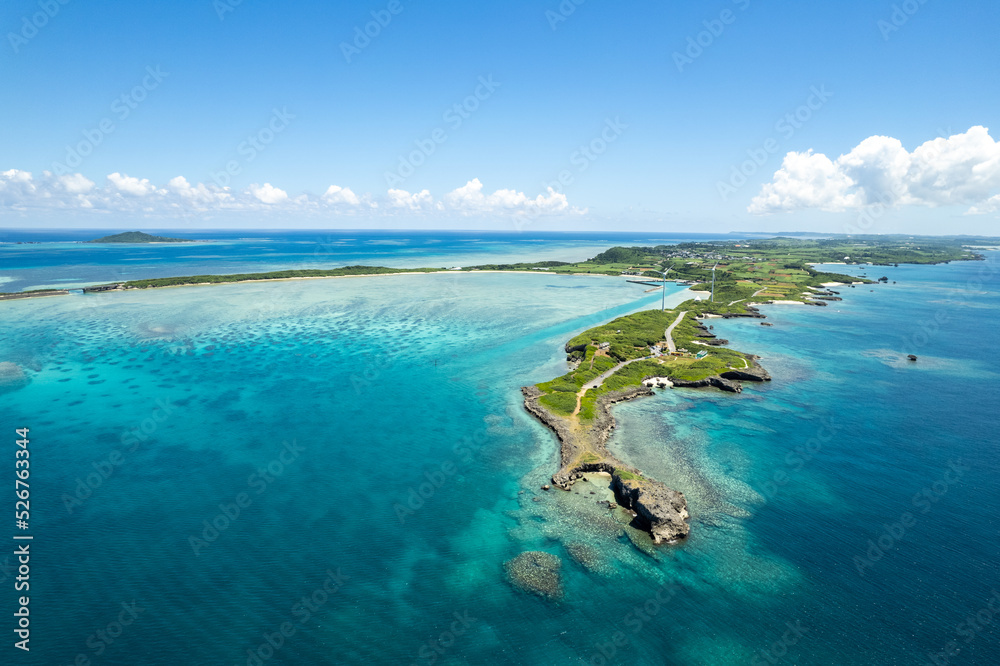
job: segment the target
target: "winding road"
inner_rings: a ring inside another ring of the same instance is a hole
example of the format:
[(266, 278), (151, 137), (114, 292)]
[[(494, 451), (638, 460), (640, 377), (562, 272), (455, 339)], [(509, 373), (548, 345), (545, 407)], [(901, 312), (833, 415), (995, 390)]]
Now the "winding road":
[(677, 318), (665, 331), (665, 338), (670, 352), (676, 352), (677, 350), (672, 337), (672, 333), (676, 326), (680, 324), (687, 312), (688, 311), (682, 311)]
[[(601, 386), (605, 380), (622, 368), (634, 362), (648, 359), (650, 357), (646, 356), (625, 361), (618, 364), (616, 366), (583, 385), (576, 395), (577, 397), (577, 404), (572, 416), (576, 416), (581, 408), (582, 398), (589, 390)], [(680, 324), (687, 312), (688, 311), (682, 311), (675, 320), (665, 331), (665, 337), (668, 347), (671, 352), (676, 352), (676, 346), (672, 337), (672, 332), (676, 326)]]

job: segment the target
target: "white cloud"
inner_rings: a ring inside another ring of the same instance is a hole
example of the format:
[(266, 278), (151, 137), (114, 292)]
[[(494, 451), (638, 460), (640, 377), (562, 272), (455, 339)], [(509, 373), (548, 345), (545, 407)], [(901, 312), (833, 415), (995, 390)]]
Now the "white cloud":
[(141, 179), (127, 176), (116, 172), (107, 176), (108, 181), (113, 188), (119, 192), (125, 194), (138, 197), (144, 197), (151, 194), (157, 193), (156, 187), (152, 185), (148, 179)]
[(406, 208), (410, 210), (430, 209), (433, 205), (433, 198), (428, 190), (425, 189), (418, 193), (412, 194), (407, 191), (399, 189), (389, 189), (388, 194), (390, 205), (396, 208)]
[(262, 186), (255, 184), (250, 185), (249, 190), (252, 195), (260, 201), (266, 204), (278, 204), (283, 202), (288, 199), (288, 195), (286, 191), (274, 187), (268, 182)]
[(19, 207), (34, 198), (37, 189), (33, 181), (32, 173), (14, 169), (0, 172), (0, 204), (12, 207)]
[(95, 183), (86, 178), (81, 174), (78, 173), (74, 174), (69, 174), (61, 176), (57, 176), (55, 180), (58, 186), (70, 194), (84, 194), (95, 188)]
[(207, 208), (216, 205), (221, 206), (231, 202), (233, 198), (232, 194), (215, 186), (208, 186), (203, 183), (199, 183), (194, 187), (182, 176), (177, 176), (169, 181), (167, 189), (195, 208)]
[(969, 213), (988, 212), (1000, 206), (1000, 145), (991, 138), (987, 127), (975, 126), (966, 133), (928, 141), (909, 153), (898, 139), (882, 136), (869, 137), (847, 154), (832, 160), (822, 154), (789, 152), (773, 178), (751, 202), (748, 210), (755, 214), (811, 209), (842, 211), (873, 204), (934, 206), (955, 205), (971, 206)]
[(327, 202), (333, 204), (346, 204), (355, 206), (360, 204), (360, 200), (351, 189), (342, 187), (335, 185), (331, 185), (323, 195), (323, 199)]
[(383, 200), (367, 195), (360, 196), (347, 187), (332, 185), (320, 196), (305, 193), (294, 196), (270, 183), (252, 184), (243, 191), (200, 182), (193, 184), (181, 175), (171, 178), (163, 188), (143, 179), (116, 172), (108, 175), (102, 187), (80, 174), (55, 175), (45, 170), (39, 178), (29, 172), (13, 169), (0, 173), (0, 214), (5, 210), (25, 211), (42, 209), (89, 210), (172, 217), (188, 213), (290, 211), (305, 214), (327, 211), (345, 215), (388, 215), (438, 213), (456, 215), (472, 215), (579, 214), (585, 212), (570, 206), (565, 196), (551, 189), (533, 198), (514, 189), (501, 189), (486, 195), (480, 179), (474, 179), (438, 200), (426, 189), (413, 193), (399, 189), (390, 189)]
[(483, 184), (476, 178), (459, 188), (443, 196), (443, 202), (448, 209), (462, 213), (504, 213), (508, 214), (531, 213), (554, 213), (567, 212), (578, 213), (583, 212), (576, 209), (571, 209), (564, 194), (555, 192), (552, 188), (548, 188), (547, 195), (538, 195), (535, 199), (531, 199), (525, 193), (509, 189), (500, 189), (489, 195), (483, 194)]

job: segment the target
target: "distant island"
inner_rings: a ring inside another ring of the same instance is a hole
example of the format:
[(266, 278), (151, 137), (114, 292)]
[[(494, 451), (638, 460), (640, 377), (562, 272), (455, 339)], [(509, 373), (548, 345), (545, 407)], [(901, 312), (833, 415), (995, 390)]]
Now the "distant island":
[(91, 243), (127, 243), (131, 244), (148, 243), (174, 243), (197, 242), (191, 239), (172, 238), (152, 235), (142, 232), (135, 231), (116, 234), (84, 242)]

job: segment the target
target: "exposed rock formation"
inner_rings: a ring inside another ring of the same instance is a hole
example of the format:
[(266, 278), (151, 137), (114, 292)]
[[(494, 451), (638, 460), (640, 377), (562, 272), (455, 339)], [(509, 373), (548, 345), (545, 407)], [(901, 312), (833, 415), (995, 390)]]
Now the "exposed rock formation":
[(637, 386), (601, 396), (595, 406), (596, 417), (592, 426), (586, 429), (573, 428), (567, 419), (553, 414), (537, 403), (542, 393), (535, 386), (522, 388), (526, 409), (552, 430), (560, 441), (562, 467), (552, 478), (553, 484), (566, 491), (586, 473), (603, 472), (612, 475), (612, 486), (619, 504), (636, 512), (637, 518), (650, 533), (656, 543), (670, 542), (687, 536), (690, 530), (687, 520), (689, 516), (684, 495), (657, 481), (643, 477), (641, 472), (619, 461), (607, 451), (605, 444), (615, 426), (615, 421), (610, 411), (610, 405), (645, 395), (653, 395), (651, 388)]
[(672, 379), (675, 387), (684, 388), (694, 388), (715, 387), (727, 392), (742, 393), (742, 385), (737, 382), (718, 376), (713, 376), (703, 379), (690, 381), (688, 380)]
[(720, 374), (723, 379), (731, 380), (755, 381), (758, 382), (771, 381), (771, 377), (767, 371), (753, 358), (751, 367), (743, 369), (734, 369)]

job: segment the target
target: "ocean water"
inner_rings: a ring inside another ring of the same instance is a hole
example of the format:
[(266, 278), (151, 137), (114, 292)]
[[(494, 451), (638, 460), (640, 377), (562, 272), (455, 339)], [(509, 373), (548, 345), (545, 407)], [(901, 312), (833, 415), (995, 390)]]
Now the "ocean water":
[[(70, 665), (82, 655), (93, 664), (923, 664), (955, 640), (962, 650), (939, 664), (1000, 664), (999, 633), (987, 603), (1000, 585), (997, 331), (1000, 275), (995, 252), (988, 262), (883, 269), (895, 284), (841, 290), (844, 300), (823, 308), (771, 306), (769, 328), (749, 319), (712, 322), (734, 347), (759, 354), (775, 380), (737, 395), (679, 389), (616, 407), (619, 426), (610, 445), (621, 457), (688, 494), (693, 536), (681, 546), (656, 548), (598, 502), (608, 491), (596, 480), (565, 494), (538, 490), (558, 464), (557, 443), (522, 410), (518, 387), (555, 376), (565, 368), (561, 345), (573, 333), (629, 311), (658, 305), (660, 297), (614, 277), (460, 274), (276, 282), (3, 302), (0, 359), (22, 367), (28, 381), (0, 389), (0, 422), (14, 444), (14, 427), (32, 428), (32, 652), (17, 663)], [(503, 563), (525, 550), (543, 550), (561, 558), (563, 597), (553, 602), (515, 590), (505, 579)], [(687, 297), (671, 287), (670, 303)], [(2, 608), (15, 611), (12, 590)]]
[(377, 265), (401, 268), (465, 266), (519, 261), (583, 261), (614, 245), (652, 245), (736, 237), (731, 235), (705, 234), (583, 233), (534, 232), (529, 228), (515, 232), (469, 232), (348, 230), (344, 231), (150, 230), (155, 235), (186, 238), (201, 241), (196, 243), (131, 245), (127, 244), (91, 244), (82, 242), (114, 234), (116, 230), (0, 230), (0, 292), (11, 292), (42, 288), (66, 289), (118, 281), (178, 276), (332, 268), (348, 265)]

